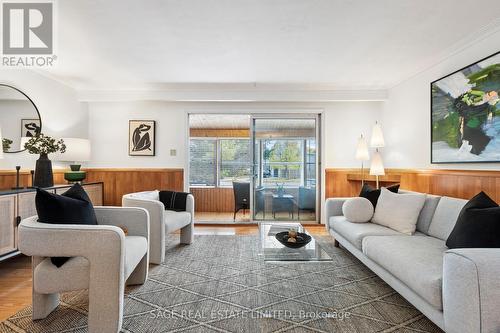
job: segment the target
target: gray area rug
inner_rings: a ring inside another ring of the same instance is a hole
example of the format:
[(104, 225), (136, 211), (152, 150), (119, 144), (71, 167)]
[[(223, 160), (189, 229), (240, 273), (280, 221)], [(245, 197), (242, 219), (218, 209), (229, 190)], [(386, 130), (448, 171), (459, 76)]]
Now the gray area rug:
[[(169, 237), (165, 264), (151, 267), (149, 279), (143, 286), (127, 287), (122, 332), (359, 332), (442, 332), (437, 327), (354, 257), (343, 249), (335, 248), (331, 237), (316, 237), (333, 259), (333, 262), (305, 263), (265, 263), (258, 256), (258, 236), (196, 236), (194, 244), (185, 246), (179, 245), (178, 237)], [(88, 302), (87, 291), (64, 293), (60, 307), (45, 319), (33, 322), (31, 318), (31, 308), (26, 308), (0, 324), (0, 333), (25, 332), (86, 332)]]

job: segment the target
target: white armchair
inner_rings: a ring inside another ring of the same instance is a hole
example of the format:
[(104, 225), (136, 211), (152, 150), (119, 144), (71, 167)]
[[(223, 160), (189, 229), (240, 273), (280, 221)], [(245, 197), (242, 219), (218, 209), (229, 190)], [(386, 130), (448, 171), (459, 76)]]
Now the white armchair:
[[(33, 281), (33, 320), (46, 318), (59, 305), (59, 293), (74, 290), (89, 289), (89, 332), (118, 332), (122, 325), (124, 285), (142, 284), (146, 281), (148, 273), (149, 214), (146, 210), (139, 208), (107, 207), (94, 207), (99, 225), (50, 224), (37, 222), (37, 216), (23, 220), (19, 227), (19, 248), (22, 253), (32, 257)], [(58, 268), (52, 264), (49, 257), (72, 257), (65, 264)], [(125, 226), (128, 230), (127, 237), (119, 226)]]
[(179, 212), (170, 210), (165, 210), (165, 206), (159, 199), (159, 191), (146, 191), (127, 194), (122, 197), (122, 206), (127, 207), (140, 207), (148, 210), (150, 217), (150, 226), (151, 230), (149, 255), (150, 263), (159, 264), (163, 262), (165, 258), (165, 238), (167, 234), (180, 229), (181, 230), (180, 241), (183, 244), (191, 244), (194, 238), (194, 198), (192, 194), (189, 194), (186, 199), (186, 211)]

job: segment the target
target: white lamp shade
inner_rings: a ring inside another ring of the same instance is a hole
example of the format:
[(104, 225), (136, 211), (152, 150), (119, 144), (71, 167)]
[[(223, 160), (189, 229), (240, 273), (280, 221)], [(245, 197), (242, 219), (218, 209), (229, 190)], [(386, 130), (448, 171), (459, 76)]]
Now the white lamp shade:
[(380, 176), (385, 175), (385, 172), (381, 154), (377, 150), (373, 155), (372, 157), (370, 169), (370, 175)]
[(376, 123), (373, 128), (372, 130), (372, 134), (370, 144), (371, 147), (376, 148), (381, 148), (385, 146), (385, 143), (382, 130), (380, 124)]
[(365, 161), (369, 160), (369, 152), (367, 143), (364, 137), (362, 135), (358, 140), (355, 158), (358, 160)]
[(90, 142), (88, 139), (74, 138), (62, 138), (66, 147), (65, 153), (59, 153), (61, 152), (56, 153), (53, 159), (58, 161), (79, 162), (88, 161), (90, 160), (91, 150)]

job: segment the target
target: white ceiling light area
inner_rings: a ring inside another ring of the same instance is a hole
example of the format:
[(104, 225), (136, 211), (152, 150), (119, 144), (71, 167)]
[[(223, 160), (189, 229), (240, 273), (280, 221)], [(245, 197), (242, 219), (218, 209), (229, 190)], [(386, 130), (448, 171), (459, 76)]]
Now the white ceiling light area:
[(265, 85), (295, 85), (307, 89), (327, 85), (329, 90), (384, 90), (440, 60), (461, 41), (486, 27), (497, 24), (500, 16), (500, 2), (496, 0), (449, 0), (431, 1), (399, 0), (307, 0), (151, 0), (147, 1), (127, 0), (95, 0), (91, 1), (58, 1), (57, 50), (57, 66), (45, 73), (81, 91), (113, 91), (162, 90), (166, 86), (181, 91), (191, 86), (244, 84), (253, 83)]

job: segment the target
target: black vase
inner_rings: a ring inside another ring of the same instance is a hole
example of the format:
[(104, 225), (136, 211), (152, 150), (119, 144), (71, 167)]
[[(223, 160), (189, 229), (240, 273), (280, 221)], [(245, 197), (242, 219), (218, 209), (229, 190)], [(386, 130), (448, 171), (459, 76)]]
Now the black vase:
[(39, 187), (43, 188), (48, 187), (53, 187), (53, 178), (52, 163), (48, 158), (47, 154), (41, 154), (39, 158), (36, 162), (34, 181), (33, 186), (35, 187)]

